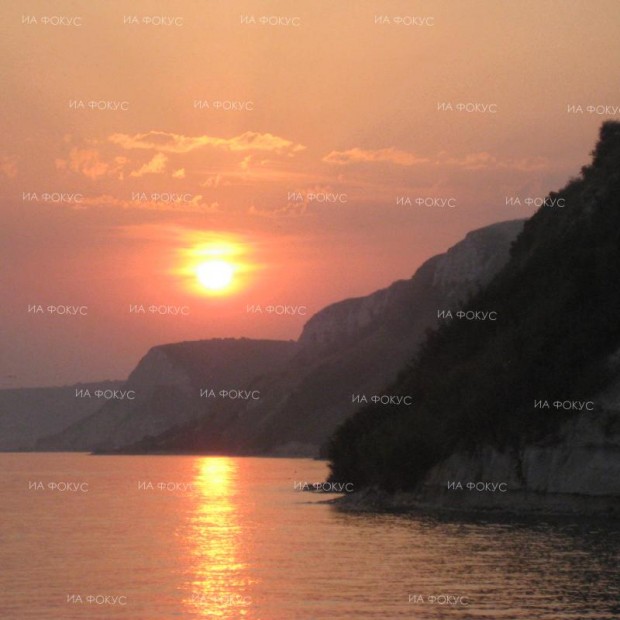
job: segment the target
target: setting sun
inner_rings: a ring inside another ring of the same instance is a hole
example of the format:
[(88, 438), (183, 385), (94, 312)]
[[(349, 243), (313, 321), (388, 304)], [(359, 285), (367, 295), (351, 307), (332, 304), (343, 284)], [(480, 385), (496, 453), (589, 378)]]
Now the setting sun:
[(183, 287), (195, 295), (203, 297), (226, 297), (233, 296), (246, 289), (252, 282), (252, 276), (260, 267), (251, 244), (243, 237), (228, 232), (185, 230), (181, 229), (178, 233), (179, 241), (176, 264), (170, 271), (179, 278)]
[(235, 270), (233, 265), (222, 260), (210, 260), (199, 264), (196, 268), (196, 274), (201, 285), (206, 289), (210, 291), (222, 291), (228, 288), (232, 282)]

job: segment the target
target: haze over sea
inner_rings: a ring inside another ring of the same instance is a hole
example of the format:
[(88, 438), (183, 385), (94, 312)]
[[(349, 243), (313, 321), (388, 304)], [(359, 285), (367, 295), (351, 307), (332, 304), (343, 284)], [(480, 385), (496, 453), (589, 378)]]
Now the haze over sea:
[(620, 578), (617, 565), (620, 540), (618, 523), (541, 518), (518, 520), (342, 513), (324, 501), (332, 496), (298, 491), (293, 485), (324, 481), (327, 471), (326, 463), (312, 460), (176, 456), (96, 456), (62, 453), (0, 453), (3, 496), (0, 554), (0, 617), (4, 620), (69, 620), (87, 618), (158, 620), (177, 618), (205, 618), (261, 620), (427, 619), (609, 620), (620, 617)]

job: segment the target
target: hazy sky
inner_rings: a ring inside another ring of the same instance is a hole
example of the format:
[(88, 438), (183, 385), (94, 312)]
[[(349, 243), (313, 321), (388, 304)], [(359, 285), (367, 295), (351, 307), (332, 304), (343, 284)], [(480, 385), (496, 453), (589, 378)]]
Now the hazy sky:
[[(617, 0), (416, 2), (307, 0), (237, 2), (233, 0), (77, 2), (3, 2), (1, 30), (0, 257), (0, 387), (33, 386), (125, 377), (149, 347), (160, 343), (216, 337), (297, 338), (309, 316), (331, 302), (368, 293), (411, 275), (424, 260), (456, 243), (468, 231), (494, 222), (532, 215), (532, 205), (506, 205), (506, 197), (535, 198), (560, 187), (588, 161), (601, 121), (619, 117), (620, 17)], [(212, 250), (235, 267), (234, 286), (215, 296), (200, 286), (194, 270)], [(303, 306), (308, 314), (280, 316), (247, 312), (249, 304)], [(185, 309), (176, 315), (148, 312), (153, 305)], [(74, 316), (47, 311), (49, 306), (80, 308)], [(130, 305), (144, 305), (145, 313), (130, 312)]]

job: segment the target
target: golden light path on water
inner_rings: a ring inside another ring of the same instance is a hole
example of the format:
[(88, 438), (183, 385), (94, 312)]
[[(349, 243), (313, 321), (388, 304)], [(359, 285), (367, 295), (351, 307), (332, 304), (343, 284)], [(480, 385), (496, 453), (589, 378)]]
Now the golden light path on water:
[(252, 598), (246, 594), (252, 582), (248, 574), (249, 565), (244, 556), (247, 550), (243, 548), (243, 529), (240, 523), (238, 507), (238, 466), (236, 460), (225, 457), (196, 458), (193, 484), (195, 491), (195, 505), (190, 517), (186, 546), (190, 565), (188, 577), (191, 582), (191, 590), (183, 602), (191, 616), (228, 619), (248, 617)]
[[(609, 620), (620, 618), (618, 559), (620, 536), (617, 519), (556, 519), (542, 515), (522, 520), (489, 515), (434, 516), (417, 514), (350, 513), (335, 511), (323, 495), (295, 491), (295, 481), (322, 481), (328, 473), (326, 463), (307, 459), (236, 458), (156, 455), (95, 456), (71, 453), (0, 453), (0, 483), (5, 490), (0, 540), (0, 618), (62, 620), (90, 618), (140, 620), (204, 619), (225, 620), (474, 620)], [(89, 482), (89, 492), (69, 495), (28, 489), (39, 478), (46, 486), (64, 473), (73, 472), (71, 479)], [(79, 595), (126, 597), (127, 604), (96, 609), (74, 600)], [(429, 596), (466, 597), (469, 606), (430, 604)], [(164, 488), (181, 484), (185, 490)]]

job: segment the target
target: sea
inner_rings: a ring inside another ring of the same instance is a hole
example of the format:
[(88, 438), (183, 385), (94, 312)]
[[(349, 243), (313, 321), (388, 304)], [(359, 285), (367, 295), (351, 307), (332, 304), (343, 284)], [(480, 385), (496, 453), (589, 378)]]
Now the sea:
[(305, 620), (477, 619), (502, 620), (608, 620), (620, 618), (620, 524), (609, 520), (548, 517), (512, 518), (416, 514), (346, 513), (332, 505), (338, 494), (307, 492), (327, 478), (327, 463), (308, 459), (242, 458), (219, 456), (99, 456), (77, 453), (1, 453), (0, 458), (0, 620), (136, 619)]

